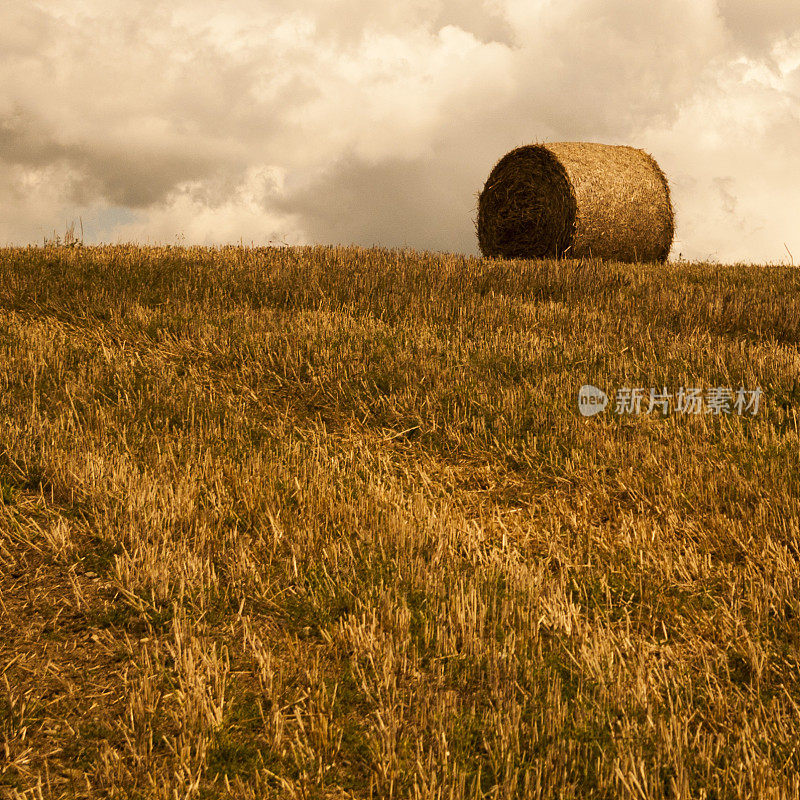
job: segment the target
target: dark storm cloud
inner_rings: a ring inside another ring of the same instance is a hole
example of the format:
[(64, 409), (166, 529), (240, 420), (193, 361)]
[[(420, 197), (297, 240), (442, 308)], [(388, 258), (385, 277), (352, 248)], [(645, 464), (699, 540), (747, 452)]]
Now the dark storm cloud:
[(370, 246), (377, 242), (433, 250), (470, 249), (475, 234), (463, 224), (473, 211), (474, 202), (471, 194), (477, 174), (470, 175), (446, 158), (420, 158), (412, 160), (389, 160), (376, 164), (370, 164), (350, 155), (342, 159), (309, 186), (295, 191), (275, 203), (275, 208), (285, 213), (298, 214), (318, 240)]
[(111, 204), (133, 208), (145, 208), (165, 199), (178, 183), (210, 177), (218, 165), (212, 157), (192, 152), (191, 148), (178, 148), (168, 144), (146, 144), (135, 141), (115, 145), (102, 142), (94, 143), (85, 142), (67, 143), (60, 141), (57, 131), (50, 125), (26, 112), (18, 111), (0, 120), (0, 162), (34, 168), (61, 162), (71, 168), (74, 177), (70, 184), (67, 200), (83, 205), (99, 198)]
[(727, 28), (746, 54), (764, 57), (769, 57), (772, 46), (777, 40), (790, 37), (800, 31), (800, 4), (794, 0), (732, 0), (718, 0), (719, 12)]

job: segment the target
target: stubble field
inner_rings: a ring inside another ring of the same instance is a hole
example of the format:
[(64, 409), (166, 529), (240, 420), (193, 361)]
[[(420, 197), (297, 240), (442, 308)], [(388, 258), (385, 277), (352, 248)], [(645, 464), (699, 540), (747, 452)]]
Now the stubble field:
[[(7, 798), (627, 798), (800, 798), (800, 271), (787, 267), (703, 264), (625, 265), (590, 262), (505, 262), (409, 251), (334, 247), (209, 249), (112, 246), (0, 249), (0, 793)], [(590, 419), (578, 414), (577, 389), (584, 383), (604, 387), (760, 387), (758, 414), (617, 414), (613, 405)]]

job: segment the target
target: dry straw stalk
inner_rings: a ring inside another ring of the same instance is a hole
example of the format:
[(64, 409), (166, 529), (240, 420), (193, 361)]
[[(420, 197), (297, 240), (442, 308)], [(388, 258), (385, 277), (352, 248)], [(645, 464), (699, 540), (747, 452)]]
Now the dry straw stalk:
[(562, 142), (522, 146), (506, 154), (491, 171), (479, 199), (477, 228), (480, 250), (485, 257), (523, 258), (592, 257), (626, 262), (643, 261), (666, 261), (674, 235), (674, 218), (667, 179), (653, 158), (644, 151), (630, 147), (578, 142)]

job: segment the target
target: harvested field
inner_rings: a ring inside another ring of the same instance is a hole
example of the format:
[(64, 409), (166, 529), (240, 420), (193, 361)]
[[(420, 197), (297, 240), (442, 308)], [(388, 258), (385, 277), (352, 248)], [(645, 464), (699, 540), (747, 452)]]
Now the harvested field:
[[(702, 264), (610, 264), (597, 261), (485, 261), (461, 256), (360, 248), (54, 248), (0, 249), (0, 795), (9, 798), (457, 798), (797, 798), (800, 794), (800, 275), (791, 268)], [(756, 415), (603, 414), (586, 419), (577, 412), (578, 387), (760, 386), (765, 396)]]

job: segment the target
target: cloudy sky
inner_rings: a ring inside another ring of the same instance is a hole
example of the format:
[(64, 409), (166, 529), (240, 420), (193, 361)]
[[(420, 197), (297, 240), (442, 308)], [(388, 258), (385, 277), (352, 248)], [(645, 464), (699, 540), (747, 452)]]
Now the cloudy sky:
[(508, 149), (535, 141), (584, 140), (638, 146), (653, 154), (670, 179), (678, 222), (673, 257), (770, 262), (800, 262), (800, 2), (796, 0), (250, 0), (171, 0), (7, 0), (0, 4), (0, 245), (40, 243), (82, 216), (86, 243), (128, 241), (147, 243), (351, 243), (476, 253), (476, 198), (492, 166)]

